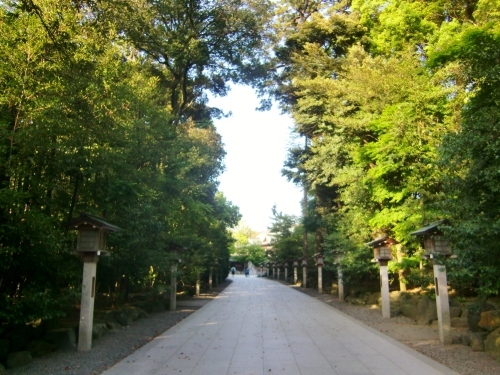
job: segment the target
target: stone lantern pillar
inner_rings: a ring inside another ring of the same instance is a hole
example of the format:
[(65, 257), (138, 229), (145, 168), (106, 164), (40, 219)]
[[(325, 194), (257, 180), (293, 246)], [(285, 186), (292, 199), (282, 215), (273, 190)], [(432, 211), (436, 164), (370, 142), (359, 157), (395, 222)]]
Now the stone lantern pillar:
[(288, 269), (289, 265), (287, 261), (285, 261), (284, 264), (285, 278), (285, 282), (288, 282)]
[(435, 290), (439, 332), (441, 342), (446, 345), (452, 344), (451, 326), (451, 322), (447, 281), (446, 267), (443, 260), (453, 256), (451, 247), (445, 239), (441, 230), (439, 230), (439, 226), (446, 223), (445, 219), (429, 225), (409, 234), (419, 237), (423, 240), (424, 250), (424, 257), (431, 259), (433, 263), (434, 279)]
[(208, 289), (211, 291), (213, 287), (213, 280), (212, 276), (213, 272), (213, 267), (210, 267), (209, 270), (208, 285)]
[(337, 266), (338, 286), (338, 297), (340, 301), (344, 301), (345, 296), (344, 295), (344, 289), (343, 280), (342, 269), (340, 261), (340, 256), (339, 254), (335, 254), (334, 259), (334, 261)]
[(180, 259), (181, 247), (176, 245), (170, 245), (170, 252), (172, 260), (171, 269), (170, 295), (170, 302), (169, 307), (170, 311), (175, 311), (177, 306), (176, 302), (177, 292), (177, 272), (178, 264), (181, 260)]
[(294, 285), (296, 285), (298, 280), (298, 275), (297, 271), (298, 265), (298, 261), (297, 259), (293, 261), (294, 274), (293, 281)]
[(307, 261), (305, 257), (302, 260), (303, 274), (303, 280), (302, 287), (305, 288), (307, 287)]
[(277, 270), (277, 278), (279, 282), (280, 279), (280, 269), (281, 265), (278, 261), (276, 264)]
[(319, 253), (314, 256), (314, 257), (316, 261), (316, 265), (318, 268), (318, 293), (322, 293), (323, 292), (322, 287), (322, 282), (323, 284), (322, 277), (322, 268), (324, 264), (324, 258), (323, 254)]
[(381, 294), (382, 298), (382, 314), (383, 318), (390, 318), (390, 306), (389, 285), (388, 272), (387, 267), (388, 261), (392, 259), (392, 255), (391, 246), (398, 242), (386, 236), (377, 239), (366, 244), (365, 245), (373, 247), (374, 253), (374, 257), (373, 262), (378, 262), (380, 267)]
[(90, 351), (92, 346), (92, 337), (94, 306), (95, 298), (96, 276), (96, 269), (98, 260), (100, 255), (108, 255), (106, 248), (106, 241), (110, 232), (114, 232), (121, 229), (106, 222), (102, 218), (86, 213), (82, 213), (76, 218), (71, 220), (67, 225), (68, 229), (74, 229), (78, 230), (78, 236), (76, 254), (80, 255), (83, 262), (83, 273), (78, 342), (78, 351)]
[(261, 263), (259, 264), (260, 268), (260, 272), (261, 271), (260, 275), (262, 278), (264, 274), (263, 273), (263, 263)]

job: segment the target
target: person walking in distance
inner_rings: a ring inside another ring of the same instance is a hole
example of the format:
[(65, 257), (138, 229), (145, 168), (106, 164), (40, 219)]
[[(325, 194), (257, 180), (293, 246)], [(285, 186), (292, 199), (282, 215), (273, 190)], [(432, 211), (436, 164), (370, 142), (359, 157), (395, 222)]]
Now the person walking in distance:
[(231, 273), (234, 278), (234, 276), (236, 271), (235, 267), (232, 267), (231, 269)]

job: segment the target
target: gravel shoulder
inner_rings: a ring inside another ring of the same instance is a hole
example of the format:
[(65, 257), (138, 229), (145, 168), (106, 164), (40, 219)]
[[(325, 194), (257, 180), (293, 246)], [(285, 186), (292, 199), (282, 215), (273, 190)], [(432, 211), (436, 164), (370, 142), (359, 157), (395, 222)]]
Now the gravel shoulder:
[[(197, 298), (180, 301), (175, 312), (167, 311), (150, 315), (119, 331), (109, 333), (93, 343), (93, 351), (83, 353), (75, 351), (57, 352), (34, 360), (30, 365), (18, 369), (7, 370), (7, 375), (98, 375), (188, 316), (215, 297), (230, 284), (232, 280), (228, 279), (212, 291)], [(394, 317), (390, 319), (383, 319), (379, 309), (366, 306), (357, 306), (339, 301), (336, 297), (326, 293), (320, 294), (315, 290), (296, 287), (285, 284), (326, 303), (359, 321), (375, 329), (406, 345), (463, 375), (500, 375), (500, 363), (487, 353), (481, 352), (473, 352), (470, 347), (459, 345), (442, 345), (439, 340), (437, 325), (425, 326), (419, 326), (412, 320), (403, 316)]]
[(67, 351), (60, 351), (35, 359), (28, 366), (7, 370), (6, 375), (95, 375), (100, 374), (150, 341), (181, 321), (214, 298), (232, 282), (228, 279), (210, 292), (203, 294), (198, 298), (194, 297), (187, 300), (179, 300), (176, 311), (167, 311), (151, 314), (146, 318), (138, 320), (131, 325), (118, 331), (110, 332), (93, 343), (93, 349), (89, 352)]
[[(439, 340), (439, 335), (437, 323), (430, 326), (417, 325), (413, 320), (404, 316), (399, 316), (388, 319), (383, 319), (379, 308), (367, 306), (356, 306), (338, 300), (336, 296), (324, 293), (320, 294), (315, 290), (289, 286), (326, 303), (359, 321), (406, 345), (462, 375), (500, 375), (500, 362), (485, 352), (473, 352), (470, 347), (461, 345), (443, 345)], [(457, 334), (462, 331), (454, 329)]]

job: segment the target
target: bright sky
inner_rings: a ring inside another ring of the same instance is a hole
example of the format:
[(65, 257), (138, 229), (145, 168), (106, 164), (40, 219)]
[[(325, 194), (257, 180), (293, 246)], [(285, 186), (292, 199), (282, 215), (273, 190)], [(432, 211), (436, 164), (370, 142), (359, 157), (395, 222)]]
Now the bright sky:
[(260, 112), (255, 110), (259, 104), (259, 100), (251, 88), (244, 86), (234, 86), (228, 96), (221, 98), (211, 98), (210, 105), (221, 109), (225, 112), (231, 111), (233, 116), (219, 120), (215, 120), (215, 124), (225, 146), (226, 154), (225, 162), (226, 170), (219, 179), (220, 183), (219, 189), (234, 205), (238, 206), (243, 217), (243, 222), (252, 229), (258, 231), (266, 230), (271, 224), (272, 208), (275, 203), (278, 210), (286, 214), (301, 216), (300, 200), (302, 199), (302, 190), (281, 176), (281, 171), (287, 156), (287, 151), (292, 142), (291, 130), (293, 123), (290, 117), (281, 115), (279, 109), (274, 108), (270, 111)]

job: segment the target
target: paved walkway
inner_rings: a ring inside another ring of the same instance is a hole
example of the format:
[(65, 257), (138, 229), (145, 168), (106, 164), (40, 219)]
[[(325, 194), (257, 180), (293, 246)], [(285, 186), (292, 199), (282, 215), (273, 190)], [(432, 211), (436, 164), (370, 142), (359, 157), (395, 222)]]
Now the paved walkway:
[(108, 375), (148, 374), (163, 375), (181, 374), (186, 375), (261, 375), (265, 374), (308, 375), (363, 375), (367, 374), (400, 375), (410, 374), (419, 375), (457, 374), (449, 369), (384, 335), (362, 324), (324, 303), (275, 281), (264, 278), (238, 276), (232, 278), (233, 282), (215, 299), (104, 373)]

